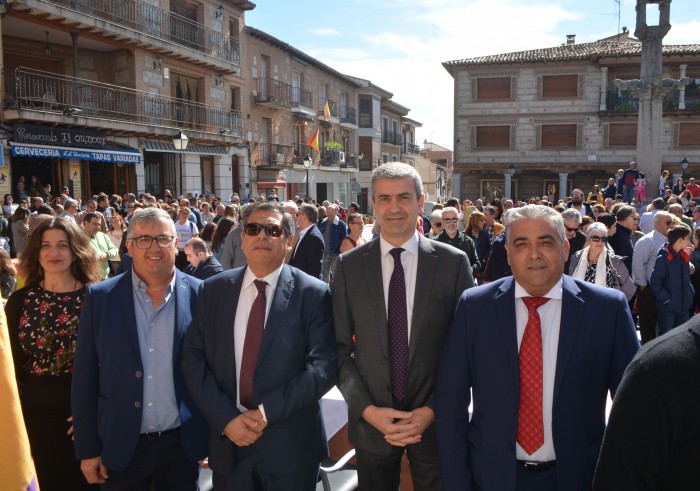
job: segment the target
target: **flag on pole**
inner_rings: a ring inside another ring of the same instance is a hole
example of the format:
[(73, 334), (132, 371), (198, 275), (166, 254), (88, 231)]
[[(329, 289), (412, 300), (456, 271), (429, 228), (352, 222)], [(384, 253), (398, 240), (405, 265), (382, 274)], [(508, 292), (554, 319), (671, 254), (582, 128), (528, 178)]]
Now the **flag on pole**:
[(330, 110), (328, 100), (325, 101), (323, 112), (325, 121), (329, 121), (330, 119)]
[(39, 491), (39, 486), (37, 480), (19, 398), (10, 346), (8, 329), (4, 310), (0, 309), (0, 490), (18, 490)]
[(311, 137), (307, 143), (307, 146), (309, 146), (315, 150), (316, 152), (320, 152), (318, 142), (319, 135), (320, 129), (317, 129)]

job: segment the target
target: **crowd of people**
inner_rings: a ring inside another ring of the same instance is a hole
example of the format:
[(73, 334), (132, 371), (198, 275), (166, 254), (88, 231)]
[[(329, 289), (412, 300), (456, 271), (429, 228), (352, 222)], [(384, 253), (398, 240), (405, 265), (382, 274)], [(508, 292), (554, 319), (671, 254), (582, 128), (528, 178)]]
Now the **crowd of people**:
[[(52, 199), (50, 186), (39, 196), (4, 197), (0, 278), (20, 398), (41, 489), (195, 490), (199, 468), (210, 466), (215, 490), (315, 490), (320, 462), (329, 456), (319, 399), (336, 384), (348, 404), (348, 436), (355, 449), (360, 490), (397, 490), (402, 459), (407, 454), (415, 490), (510, 489), (683, 489), (700, 481), (692, 456), (700, 454), (691, 411), (676, 404), (700, 408), (700, 397), (666, 393), (670, 386), (648, 372), (648, 366), (700, 365), (700, 316), (688, 322), (700, 308), (700, 209), (691, 189), (685, 199), (665, 190), (646, 207), (635, 164), (587, 194), (576, 188), (566, 200), (448, 200), (425, 215), (421, 178), (411, 166), (390, 162), (373, 171), (370, 199), (376, 222), (369, 241), (359, 205), (298, 199), (281, 202), (275, 193), (256, 199), (233, 194), (226, 204), (217, 196), (96, 195), (82, 205), (63, 191)], [(664, 422), (646, 438), (630, 425), (643, 423), (630, 400), (656, 401), (643, 387), (647, 382), (660, 401), (648, 410)], [(605, 439), (606, 394), (616, 395)], [(690, 391), (693, 377), (682, 375), (673, 388)], [(661, 448), (664, 458), (654, 461), (644, 454)], [(658, 376), (675, 377), (675, 371), (663, 367)], [(685, 441), (672, 426), (676, 421), (687, 435)]]

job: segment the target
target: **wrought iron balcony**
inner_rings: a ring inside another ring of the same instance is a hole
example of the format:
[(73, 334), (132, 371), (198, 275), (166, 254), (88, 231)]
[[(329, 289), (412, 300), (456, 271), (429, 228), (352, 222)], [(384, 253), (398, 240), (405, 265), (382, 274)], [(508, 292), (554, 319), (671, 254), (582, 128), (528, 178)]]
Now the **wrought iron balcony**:
[(338, 118), (337, 102), (323, 97), (319, 97), (319, 107), (318, 112), (319, 116), (324, 116), (324, 111), (326, 100), (329, 106), (330, 116), (334, 118)]
[(630, 89), (626, 89), (624, 90), (612, 90), (607, 92), (606, 105), (608, 111), (620, 113), (638, 112), (639, 100)]
[(356, 125), (356, 110), (357, 109), (345, 106), (341, 106), (340, 123), (346, 123)]
[(253, 99), (256, 103), (273, 106), (287, 108), (291, 107), (291, 85), (268, 77), (255, 78), (256, 88), (256, 93)]
[(292, 108), (303, 108), (308, 110), (313, 111), (312, 93), (309, 91), (300, 87), (291, 86), (291, 102)]
[(140, 0), (38, 0), (41, 2), (58, 6), (67, 9), (155, 38), (193, 50), (240, 67), (240, 44), (238, 39), (223, 34), (203, 25), (169, 11)]
[(310, 146), (305, 144), (300, 144), (298, 143), (293, 145), (292, 163), (297, 164), (303, 164), (303, 159), (309, 156), (313, 157), (316, 155), (314, 154), (315, 150)]
[(151, 94), (143, 91), (21, 67), (4, 72), (5, 82), (4, 107), (8, 109), (17, 109), (81, 117), (171, 128), (187, 128), (208, 133), (225, 133), (238, 137), (242, 137), (242, 119), (239, 111), (226, 109), (166, 96)]
[(402, 143), (402, 138), (401, 134), (389, 131), (382, 131), (382, 143), (385, 143), (400, 146)]
[(419, 145), (408, 143), (406, 143), (405, 146), (404, 153), (418, 154), (420, 153), (420, 149)]
[(292, 163), (289, 156), (291, 147), (290, 145), (286, 145), (263, 142), (256, 145), (253, 151), (252, 159), (255, 164), (259, 166), (276, 166), (274, 167), (288, 166)]

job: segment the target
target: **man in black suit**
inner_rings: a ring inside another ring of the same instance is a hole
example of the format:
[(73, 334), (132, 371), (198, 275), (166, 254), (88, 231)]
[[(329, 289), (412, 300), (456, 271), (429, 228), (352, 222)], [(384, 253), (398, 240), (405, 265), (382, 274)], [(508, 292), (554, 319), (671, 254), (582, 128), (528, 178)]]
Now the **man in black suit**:
[(433, 410), (433, 392), (440, 353), (461, 292), (474, 285), (469, 261), (463, 252), (451, 246), (427, 239), (416, 231), (416, 222), (424, 202), (422, 182), (414, 168), (402, 163), (386, 163), (372, 174), (372, 205), (381, 227), (380, 238), (343, 254), (338, 260), (333, 287), (333, 311), (340, 368), (340, 390), (348, 403), (349, 417), (349, 438), (356, 448), (360, 489), (375, 491), (398, 490), (403, 453), (408, 453), (415, 490), (440, 490), (440, 478)]
[(700, 316), (694, 318), (663, 336), (644, 345), (627, 368), (614, 400), (603, 442), (593, 484), (594, 491), (615, 490), (643, 490), (674, 491), (700, 488), (700, 422), (700, 393), (697, 389), (700, 369)]
[(299, 208), (297, 215), (297, 219), (299, 230), (299, 237), (288, 264), (297, 268), (311, 276), (322, 279), (322, 271), (324, 247), (323, 237), (316, 224), (318, 217), (318, 212), (316, 207), (311, 204), (302, 204)]
[(320, 462), (329, 454), (319, 399), (337, 382), (337, 357), (332, 322), (330, 291), (326, 284), (284, 264), (285, 256), (293, 241), (293, 218), (276, 202), (261, 201), (247, 206), (242, 215), (243, 230), (242, 245), (249, 266), (223, 272), (205, 281), (199, 294), (198, 315), (189, 329), (184, 348), (182, 363), (186, 383), (209, 425), (209, 464), (213, 472), (213, 484), (217, 491), (255, 491), (266, 490), (305, 491), (315, 488)]

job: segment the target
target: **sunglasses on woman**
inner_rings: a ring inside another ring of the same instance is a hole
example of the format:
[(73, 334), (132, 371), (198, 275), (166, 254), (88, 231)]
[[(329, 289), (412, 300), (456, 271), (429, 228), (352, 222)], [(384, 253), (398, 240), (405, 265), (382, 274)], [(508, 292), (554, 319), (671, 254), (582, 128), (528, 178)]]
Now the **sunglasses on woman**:
[(601, 242), (606, 243), (608, 239), (606, 238), (608, 237), (596, 236), (591, 236), (590, 239), (593, 242)]

